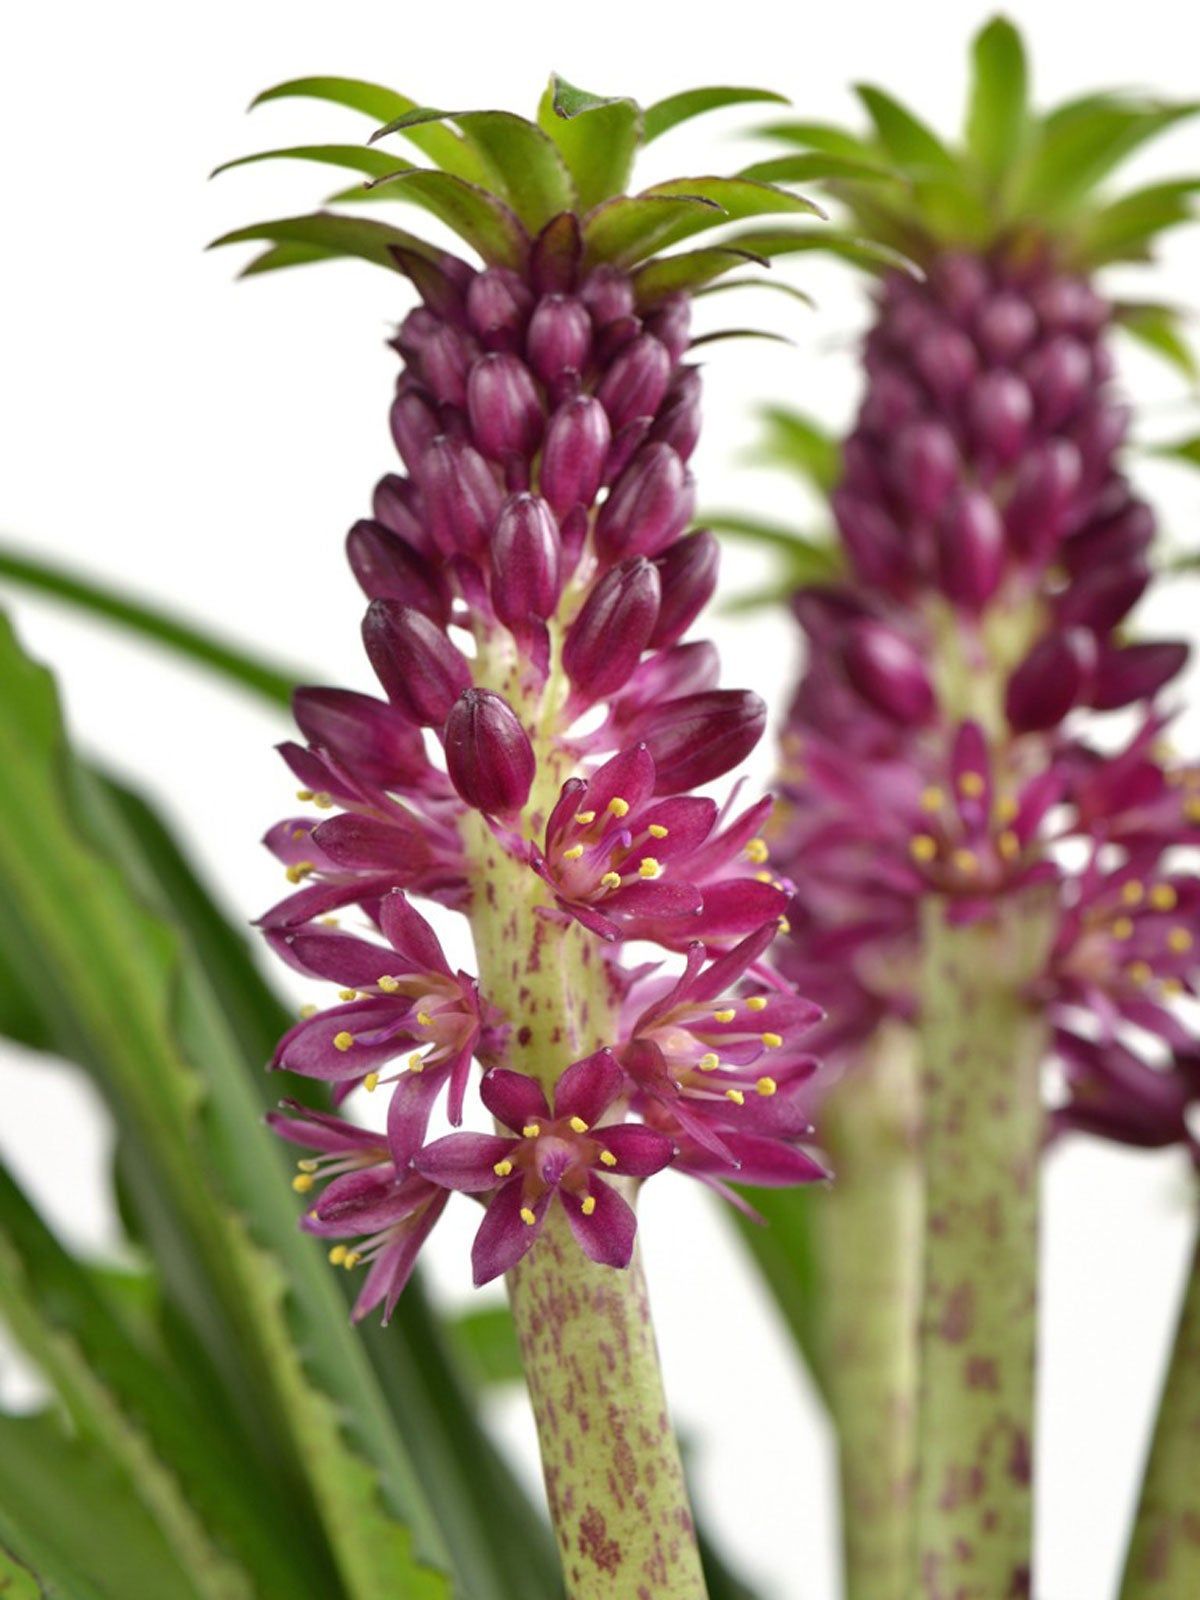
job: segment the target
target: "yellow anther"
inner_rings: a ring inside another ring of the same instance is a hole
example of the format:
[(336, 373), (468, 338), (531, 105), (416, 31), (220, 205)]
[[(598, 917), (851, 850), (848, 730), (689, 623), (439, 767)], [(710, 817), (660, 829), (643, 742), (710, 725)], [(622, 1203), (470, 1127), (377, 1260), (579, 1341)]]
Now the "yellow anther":
[(594, 810), (589, 810), (576, 813), (574, 820), (580, 826), (589, 826), (595, 819), (596, 814)]
[(1164, 995), (1170, 997), (1176, 997), (1184, 993), (1184, 986), (1180, 980), (1171, 976), (1162, 980), (1161, 989)]
[(303, 839), (309, 836), (309, 830), (298, 826), (296, 829), (292, 830), (291, 837), (294, 842), (298, 842)]
[(358, 1265), (361, 1258), (360, 1253), (353, 1250), (349, 1250), (344, 1257), (342, 1264), (346, 1271), (352, 1270)]
[(1021, 843), (1017, 834), (1010, 829), (1005, 829), (997, 837), (997, 847), (1000, 854), (1004, 859), (1011, 860), (1016, 858), (1021, 852)]
[(718, 1055), (713, 1052), (706, 1052), (699, 1060), (697, 1064), (699, 1070), (705, 1072), (713, 1071), (719, 1068), (720, 1063)]
[(597, 1203), (595, 1196), (589, 1195), (581, 1201), (581, 1210), (584, 1216), (590, 1216), (595, 1212)]
[(713, 1012), (714, 1020), (720, 1023), (727, 1023), (734, 1020), (736, 1013), (735, 1008), (723, 1008)]
[(976, 799), (982, 796), (986, 787), (985, 780), (980, 773), (973, 771), (965, 771), (959, 775), (957, 782), (959, 791), (964, 797)]
[(745, 1096), (742, 1090), (735, 1088), (730, 1088), (725, 1091), (725, 1097), (733, 1103), (739, 1106), (744, 1105), (745, 1100)]
[(777, 1033), (771, 1032), (764, 1032), (760, 1037), (763, 1045), (767, 1048), (778, 1048), (782, 1046), (783, 1042), (782, 1036)]
[(1194, 824), (1200, 824), (1200, 796), (1191, 796), (1185, 802), (1183, 809), (1186, 820)]
[(924, 788), (920, 798), (921, 809), (929, 813), (935, 813), (942, 809), (945, 802), (945, 792), (935, 784)]
[(610, 1151), (606, 1149), (599, 1152), (599, 1160), (605, 1166), (611, 1168), (617, 1164), (617, 1157)]
[(292, 1187), (295, 1192), (300, 1193), (306, 1193), (312, 1189), (314, 1184), (314, 1179), (312, 1175), (307, 1173), (298, 1173), (292, 1180)]
[(414, 1052), (409, 1056), (407, 1064), (408, 1069), (411, 1073), (418, 1074), (422, 1072), (425, 1064), (423, 1055), (419, 1052)]
[(661, 824), (650, 824), (647, 830), (651, 837), (661, 840), (669, 836), (669, 829)]
[(348, 1252), (346, 1244), (337, 1244), (330, 1249), (328, 1253), (328, 1259), (331, 1264), (336, 1266), (342, 1264)]
[(343, 988), (338, 991), (340, 999), (347, 1002), (354, 1000), (357, 994), (357, 990), (350, 988)]
[(333, 915), (329, 915), (319, 918), (321, 925), (328, 927), (335, 928), (339, 926), (339, 918)]
[(768, 1003), (768, 997), (764, 995), (749, 996), (745, 1002), (748, 1009), (754, 1012), (760, 1012), (765, 1009)]
[(754, 874), (755, 881), (770, 884), (773, 880), (773, 874), (768, 870), (760, 870)]
[(385, 974), (379, 977), (377, 981), (377, 987), (385, 993), (390, 994), (397, 992), (400, 987), (400, 981), (396, 977)]
[(1167, 883), (1160, 883), (1153, 886), (1149, 895), (1150, 904), (1155, 910), (1168, 911), (1175, 909), (1178, 901), (1178, 896), (1174, 887)]
[(575, 861), (581, 858), (584, 852), (584, 845), (578, 844), (563, 852), (563, 859), (569, 861)]
[(1121, 896), (1123, 903), (1129, 906), (1137, 906), (1144, 897), (1145, 892), (1143, 884), (1137, 880), (1131, 880), (1122, 885)]
[(522, 1136), (527, 1139), (535, 1139), (539, 1137), (541, 1132), (540, 1124), (535, 1121), (524, 1125), (522, 1129)]
[(433, 1019), (426, 1011), (418, 1011), (416, 1021), (423, 1027), (429, 1027), (433, 1025)]
[(588, 1130), (588, 1124), (580, 1116), (572, 1116), (569, 1121), (569, 1126), (576, 1134), (585, 1134)]
[(1011, 796), (1001, 796), (996, 801), (993, 807), (993, 813), (997, 821), (1003, 824), (1011, 822), (1018, 816), (1019, 806), (1016, 800)]
[(608, 871), (600, 878), (600, 885), (607, 889), (615, 889), (620, 887), (621, 883), (621, 878), (619, 874), (613, 871)]
[(535, 1225), (537, 1219), (533, 1210), (528, 1207), (522, 1207), (519, 1214), (522, 1221), (526, 1226), (531, 1226)]
[(513, 1172), (513, 1164), (511, 1160), (505, 1158), (493, 1164), (493, 1171), (497, 1177), (504, 1178), (508, 1177)]
[(778, 926), (779, 932), (785, 935), (791, 932), (791, 925), (789, 919), (782, 915), (778, 920)]
[(313, 794), (312, 799), (314, 804), (320, 809), (330, 809), (333, 805), (333, 800), (331, 795), (325, 791), (321, 791)]
[(769, 848), (765, 840), (756, 837), (750, 840), (745, 848), (745, 855), (752, 862), (758, 864), (765, 863), (769, 858)]
[(979, 864), (978, 859), (974, 852), (965, 848), (957, 848), (952, 855), (952, 863), (958, 871), (966, 875), (974, 874), (978, 869)]
[(319, 1163), (316, 1159), (308, 1158), (297, 1160), (297, 1167), (299, 1171), (312, 1173), (319, 1170)]
[(909, 849), (914, 860), (923, 863), (930, 863), (936, 858), (938, 851), (936, 840), (928, 834), (917, 834), (911, 839)]
[(301, 788), (296, 791), (296, 799), (302, 802), (307, 802), (312, 800), (314, 796), (314, 792), (306, 788)]
[(640, 859), (638, 871), (641, 878), (646, 879), (657, 879), (661, 874), (663, 869), (659, 861), (655, 858), (648, 856)]
[(1153, 973), (1149, 964), (1143, 961), (1134, 961), (1127, 969), (1127, 974), (1132, 982), (1140, 986), (1147, 984), (1152, 980)]
[(607, 808), (608, 812), (618, 819), (624, 818), (629, 812), (630, 806), (627, 800), (619, 796), (615, 796), (610, 799)]
[(315, 871), (314, 863), (308, 860), (295, 863), (285, 869), (285, 877), (294, 884), (298, 884)]
[(1134, 931), (1133, 920), (1126, 916), (1118, 917), (1113, 923), (1111, 931), (1114, 938), (1123, 941), (1132, 938)]
[(342, 1030), (335, 1035), (332, 1042), (338, 1051), (343, 1052), (350, 1050), (354, 1043), (354, 1037), (352, 1033)]
[(1171, 928), (1167, 936), (1167, 944), (1174, 953), (1184, 953), (1192, 948), (1194, 941), (1193, 936), (1187, 928), (1180, 926)]
[(380, 1081), (380, 1075), (377, 1071), (366, 1074), (362, 1084), (368, 1093), (373, 1093), (377, 1088)]
[(306, 1019), (316, 1015), (319, 1008), (315, 1004), (309, 1003), (300, 1006), (298, 1013), (302, 1019)]
[(773, 1096), (777, 1091), (778, 1086), (776, 1080), (769, 1076), (761, 1076), (756, 1083), (756, 1090), (759, 1095), (765, 1097)]

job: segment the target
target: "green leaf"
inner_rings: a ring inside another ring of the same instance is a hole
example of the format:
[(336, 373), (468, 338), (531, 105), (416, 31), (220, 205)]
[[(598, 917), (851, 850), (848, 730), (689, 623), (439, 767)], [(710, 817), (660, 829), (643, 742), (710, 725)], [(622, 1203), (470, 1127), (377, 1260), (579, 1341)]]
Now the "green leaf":
[(878, 162), (821, 151), (810, 152), (768, 159), (743, 168), (739, 176), (771, 183), (808, 182), (826, 180), (857, 180), (865, 182), (899, 183), (904, 181), (899, 174)]
[[(0, 1592), (9, 1600), (44, 1600), (46, 1590), (26, 1565), (17, 1563), (16, 1559), (0, 1545)], [(0, 1538), (3, 1537), (4, 1512), (0, 1506)]]
[(768, 90), (749, 88), (721, 87), (704, 87), (681, 92), (654, 103), (645, 110), (643, 142), (647, 144), (683, 122), (713, 110), (736, 104), (770, 102), (788, 105), (787, 97)]
[(429, 243), (388, 223), (325, 212), (318, 212), (305, 215), (272, 220), (237, 229), (214, 240), (208, 248), (217, 248), (248, 242), (265, 241), (273, 244), (296, 245), (323, 249), (329, 258), (359, 258), (397, 273), (402, 270), (392, 253), (393, 246), (432, 258), (437, 254)]
[[(387, 192), (389, 197), (411, 202), (430, 212), (468, 243), (490, 265), (520, 268), (527, 257), (528, 238), (518, 218), (509, 208), (484, 188), (443, 172), (420, 168), (407, 168), (375, 180), (369, 186), (372, 192)], [(427, 245), (421, 253), (429, 254)]]
[(817, 1209), (826, 1197), (817, 1186), (792, 1189), (740, 1189), (766, 1222), (764, 1226), (731, 1209), (730, 1216), (771, 1290), (784, 1319), (823, 1396), (829, 1398), (820, 1323), (820, 1264)]
[(675, 230), (683, 220), (701, 211), (714, 219), (713, 226), (726, 220), (717, 203), (697, 196), (622, 196), (609, 199), (592, 211), (585, 222), (583, 233), (587, 258), (592, 262), (610, 262), (618, 265), (631, 266), (651, 255), (678, 236)]
[(338, 252), (315, 245), (292, 243), (272, 246), (251, 260), (237, 275), (240, 280), (287, 268), (320, 263), (338, 258)]
[(1146, 348), (1163, 358), (1192, 383), (1200, 377), (1200, 365), (1195, 351), (1185, 338), (1181, 326), (1185, 314), (1177, 308), (1163, 304), (1123, 302), (1114, 307), (1117, 324)]
[(539, 104), (538, 125), (555, 142), (573, 177), (580, 207), (584, 212), (627, 189), (637, 147), (642, 134), (642, 114), (635, 101), (627, 98), (600, 98), (578, 89), (554, 74)]
[[(812, 309), (816, 309), (816, 302), (808, 293), (784, 280), (764, 277), (734, 279), (722, 278), (718, 281), (704, 282), (693, 291), (695, 298), (701, 298), (729, 290), (762, 289), (781, 293)], [(680, 257), (671, 257), (666, 260), (676, 260)]]
[(699, 520), (707, 527), (728, 537), (773, 549), (785, 558), (784, 582), (789, 592), (800, 584), (825, 581), (841, 572), (841, 560), (837, 547), (829, 540), (813, 539), (788, 526), (745, 515), (718, 511), (703, 514)]
[(706, 177), (677, 179), (655, 185), (644, 192), (645, 196), (698, 197), (718, 206), (724, 214), (720, 219), (695, 214), (686, 220), (686, 231), (681, 230), (672, 242), (709, 227), (718, 225), (718, 221), (735, 221), (768, 214), (787, 214), (825, 217), (822, 208), (811, 200), (791, 193), (775, 185), (744, 177)]
[(1003, 16), (995, 16), (977, 33), (972, 45), (973, 75), (966, 122), (966, 145), (985, 177), (994, 183), (1001, 179), (1022, 149), (1028, 132), (1028, 74), (1023, 44), (1018, 30)]
[(395, 158), (382, 151), (360, 145), (304, 145), (267, 150), (232, 159), (216, 167), (209, 176), (214, 177), (237, 168), (275, 160), (299, 160), (359, 172), (368, 178), (385, 176), (395, 169)]
[(1071, 215), (1097, 185), (1136, 149), (1166, 129), (1200, 109), (1200, 102), (1174, 105), (1139, 101), (1111, 95), (1088, 96), (1058, 109), (1046, 117), (1031, 148), (1012, 203), (1018, 213), (1054, 223)]
[(1195, 220), (1194, 196), (1200, 191), (1200, 179), (1193, 178), (1154, 184), (1126, 195), (1097, 210), (1085, 219), (1074, 247), (1079, 258), (1092, 268), (1116, 261), (1142, 257), (1159, 234), (1172, 227)]
[(782, 255), (818, 252), (830, 254), (872, 273), (879, 274), (899, 270), (914, 276), (920, 276), (911, 261), (899, 251), (879, 242), (832, 228), (824, 228), (817, 230), (753, 229), (724, 241), (728, 247), (739, 248), (768, 259)]
[[(749, 262), (769, 266), (764, 258), (747, 251), (717, 246), (665, 256), (650, 261), (633, 273), (633, 282), (639, 307), (651, 307), (667, 295), (680, 290), (694, 294), (714, 291), (720, 285), (715, 282), (728, 272)], [(757, 284), (760, 280), (738, 280), (745, 284)]]
[(811, 121), (785, 121), (766, 125), (759, 130), (762, 135), (778, 139), (785, 143), (820, 152), (868, 166), (879, 165), (881, 151), (869, 142), (833, 124)]
[(765, 426), (763, 437), (751, 452), (751, 460), (759, 464), (784, 468), (797, 473), (823, 496), (827, 496), (836, 484), (841, 470), (841, 450), (836, 438), (812, 419), (783, 407), (766, 407), (761, 413)]
[(499, 192), (527, 228), (536, 233), (555, 215), (578, 208), (572, 178), (556, 145), (540, 128), (514, 113), (503, 111), (445, 112), (424, 108), (404, 114), (373, 134), (372, 143), (394, 131), (405, 131), (419, 124), (450, 119), (462, 128)]
[[(416, 102), (392, 89), (365, 81), (342, 77), (320, 76), (290, 80), (260, 94), (251, 104), (251, 108), (276, 99), (300, 97), (324, 100), (361, 112), (377, 123), (386, 123), (416, 108)], [(435, 126), (416, 126), (405, 132), (406, 139), (443, 170), (473, 182), (483, 181), (484, 175), (482, 161), (466, 142), (450, 128)]]
[(289, 707), (293, 688), (304, 677), (300, 670), (273, 663), (235, 645), (224, 641), (156, 607), (129, 599), (124, 593), (8, 546), (0, 546), (0, 578), (67, 603), (83, 611), (115, 622), (127, 630), (150, 639), (275, 704)]
[(1152, 456), (1164, 459), (1176, 461), (1182, 464), (1200, 468), (1200, 435), (1195, 435), (1179, 440), (1147, 448), (1147, 453)]
[(738, 327), (707, 332), (692, 339), (690, 349), (705, 347), (714, 343), (745, 339), (752, 339), (781, 344), (790, 348), (795, 348), (795, 341), (773, 330), (750, 327)]
[(519, 1346), (510, 1308), (506, 1301), (462, 1313), (453, 1323), (453, 1336), (466, 1364), (481, 1385), (491, 1386), (523, 1381), (524, 1373)]
[(883, 148), (895, 163), (911, 176), (926, 177), (940, 175), (951, 178), (959, 173), (958, 163), (937, 135), (895, 99), (880, 89), (869, 85), (856, 85), (855, 90), (871, 119)]

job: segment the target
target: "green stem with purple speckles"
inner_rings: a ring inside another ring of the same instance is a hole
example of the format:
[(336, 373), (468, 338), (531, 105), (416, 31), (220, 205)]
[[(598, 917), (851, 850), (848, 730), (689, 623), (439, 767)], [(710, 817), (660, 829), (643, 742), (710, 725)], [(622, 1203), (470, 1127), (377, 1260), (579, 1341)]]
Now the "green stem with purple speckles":
[(1186, 1289), (1146, 1469), (1121, 1592), (1121, 1600), (1176, 1600), (1200, 1593), (1200, 1237), (1198, 1233), (1195, 1259)]
[(1038, 1164), (1043, 1125), (1039, 1078), (1046, 1047), (1045, 1023), (1024, 993), (1044, 951), (1047, 922), (1036, 895), (1007, 903), (997, 918), (968, 927), (948, 926), (943, 905), (930, 901), (924, 917), (920, 1008), (922, 1149), (925, 1172), (923, 1275), (919, 1328), (917, 1471), (910, 1594), (917, 1600), (1022, 1600), (1031, 1593), (1033, 1420), (1037, 1291)]

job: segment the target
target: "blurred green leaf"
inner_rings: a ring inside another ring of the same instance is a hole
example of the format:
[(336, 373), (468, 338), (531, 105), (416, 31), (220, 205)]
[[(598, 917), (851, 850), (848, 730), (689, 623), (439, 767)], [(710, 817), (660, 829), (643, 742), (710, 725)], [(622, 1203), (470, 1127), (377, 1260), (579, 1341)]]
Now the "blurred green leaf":
[(1200, 468), (1200, 435), (1195, 435), (1180, 440), (1148, 447), (1146, 454), (1165, 459), (1173, 460), (1189, 466)]
[(841, 471), (841, 447), (834, 435), (811, 418), (785, 407), (771, 406), (760, 411), (764, 424), (763, 434), (750, 453), (750, 458), (755, 464), (784, 468), (797, 474), (826, 498), (833, 490)]
[(1024, 164), (1013, 202), (1019, 214), (1036, 216), (1047, 222), (1057, 222), (1072, 212), (1133, 151), (1175, 123), (1196, 113), (1200, 103), (1166, 104), (1104, 94), (1087, 96), (1058, 108), (1043, 120)]
[(752, 229), (723, 241), (728, 247), (739, 248), (769, 259), (777, 256), (813, 252), (831, 254), (871, 273), (880, 274), (896, 270), (915, 276), (919, 275), (910, 260), (898, 250), (874, 240), (854, 235), (832, 227), (808, 230)]
[(985, 177), (994, 183), (1001, 178), (1023, 146), (1028, 130), (1028, 69), (1020, 33), (1006, 17), (995, 16), (979, 31), (972, 43), (973, 74), (966, 123), (966, 145)]
[[(709, 292), (718, 286), (716, 281), (728, 272), (748, 263), (770, 264), (747, 251), (718, 246), (659, 257), (638, 268), (632, 276), (639, 306), (652, 306), (667, 294), (680, 290), (694, 294)], [(741, 280), (755, 284), (761, 280)]]
[(861, 84), (855, 86), (855, 91), (870, 117), (882, 146), (892, 160), (911, 176), (927, 177), (939, 174), (952, 178), (959, 173), (958, 163), (936, 134), (894, 98), (877, 87)]
[(898, 183), (903, 181), (897, 172), (878, 162), (822, 151), (811, 152), (763, 160), (743, 169), (739, 176), (771, 183), (783, 183), (854, 179), (866, 182)]
[(702, 87), (681, 92), (654, 103), (645, 110), (643, 143), (647, 144), (682, 123), (710, 111), (737, 104), (769, 102), (788, 105), (787, 97), (769, 90), (732, 87)]
[(820, 1265), (817, 1210), (826, 1196), (819, 1186), (790, 1189), (740, 1189), (743, 1195), (765, 1220), (765, 1226), (732, 1209), (729, 1214), (771, 1291), (786, 1324), (825, 1400), (829, 1400), (820, 1327)]
[(453, 1322), (453, 1336), (465, 1362), (481, 1384), (492, 1385), (521, 1382), (524, 1374), (516, 1332), (508, 1302), (504, 1301), (461, 1313)]
[[(814, 299), (802, 289), (783, 280), (764, 277), (750, 277), (737, 279), (724, 278), (704, 284), (693, 292), (698, 298), (730, 290), (751, 289), (762, 289), (781, 293), (814, 310), (816, 306)], [(671, 257), (666, 260), (678, 260), (680, 257)]]
[(1192, 383), (1200, 376), (1200, 365), (1195, 351), (1185, 338), (1181, 326), (1184, 314), (1176, 308), (1163, 304), (1125, 302), (1114, 307), (1118, 325), (1145, 347), (1164, 359)]
[(828, 153), (846, 160), (869, 166), (879, 165), (880, 151), (876, 146), (836, 125), (812, 121), (788, 121), (767, 124), (758, 130), (763, 135), (810, 150)]
[(1143, 255), (1161, 232), (1196, 219), (1195, 197), (1200, 190), (1200, 179), (1192, 178), (1154, 184), (1134, 191), (1098, 209), (1084, 220), (1075, 248), (1080, 259), (1092, 267)]
[(642, 112), (632, 99), (596, 97), (553, 75), (539, 105), (537, 123), (556, 144), (574, 180), (580, 209), (587, 211), (627, 189), (636, 151), (643, 129)]

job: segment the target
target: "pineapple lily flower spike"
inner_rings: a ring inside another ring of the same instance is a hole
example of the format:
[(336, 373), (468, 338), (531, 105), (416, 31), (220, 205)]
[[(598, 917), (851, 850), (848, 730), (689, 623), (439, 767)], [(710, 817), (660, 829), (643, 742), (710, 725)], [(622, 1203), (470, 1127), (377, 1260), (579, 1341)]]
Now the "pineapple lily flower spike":
[[(763, 867), (767, 801), (740, 809), (688, 792), (730, 773), (762, 735), (765, 709), (755, 694), (720, 687), (714, 646), (684, 638), (716, 585), (717, 549), (709, 531), (690, 531), (701, 375), (689, 359), (689, 295), (768, 254), (828, 245), (869, 261), (871, 248), (781, 227), (750, 250), (737, 236), (672, 254), (669, 249), (732, 219), (812, 215), (812, 203), (759, 179), (699, 177), (623, 194), (637, 145), (710, 107), (769, 95), (702, 89), (649, 107), (592, 97), (554, 79), (534, 123), (502, 111), (438, 113), (373, 85), (306, 78), (263, 96), (308, 95), (363, 110), (434, 163), (405, 166), (374, 144), (269, 152), (353, 168), (371, 181), (334, 199), (421, 206), (461, 236), (476, 265), (377, 218), (326, 211), (238, 230), (220, 242), (265, 241), (252, 273), (352, 255), (404, 275), (420, 295), (392, 341), (402, 361), (389, 424), (404, 470), (380, 479), (370, 516), (349, 531), (348, 560), (368, 602), (362, 641), (384, 697), (328, 687), (297, 690), (294, 713), (305, 742), (282, 747), (306, 806), (267, 834), (292, 889), (262, 920), (270, 945), (298, 970), (338, 987), (339, 1001), (306, 1017), (281, 1040), (274, 1064), (330, 1083), (334, 1110), (317, 1113), (286, 1103), (272, 1123), (305, 1151), (293, 1183), (334, 1264), (365, 1272), (354, 1315), (394, 1308), (421, 1246), (455, 1190), (484, 1204), (472, 1263), (478, 1284), (507, 1273), (569, 1594), (701, 1597), (705, 1591), (635, 1248), (634, 1198), (639, 1183), (672, 1164), (742, 1204), (730, 1184), (795, 1185), (822, 1178), (802, 1097), (815, 1065), (802, 1038), (820, 1014), (765, 964), (790, 888)], [(453, 969), (415, 899), (466, 917), (478, 975)], [(459, 1125), (477, 1062), (483, 1104), (501, 1131), (428, 1136), (435, 1106)], [(652, 941), (684, 962), (675, 976), (619, 962), (627, 940)], [(377, 1132), (343, 1119), (337, 1110), (359, 1088), (387, 1109)], [(336, 925), (350, 907), (366, 922), (362, 935)]]
[[(1074, 1127), (1137, 1144), (1194, 1146), (1197, 1040), (1174, 1004), (1200, 977), (1200, 886), (1176, 850), (1200, 843), (1199, 777), (1166, 746), (1171, 687), (1188, 655), (1183, 642), (1133, 639), (1128, 618), (1149, 583), (1155, 519), (1124, 477), (1118, 456), (1129, 418), (1115, 391), (1108, 332), (1119, 325), (1186, 361), (1173, 311), (1110, 302), (1096, 273), (1113, 262), (1145, 260), (1162, 231), (1189, 219), (1200, 179), (1183, 179), (1113, 196), (1108, 181), (1122, 159), (1199, 108), (1097, 94), (1037, 115), (1028, 107), (1023, 49), (1014, 28), (997, 19), (978, 35), (964, 147), (955, 150), (880, 89), (859, 89), (874, 131), (863, 138), (826, 125), (784, 123), (767, 130), (793, 149), (750, 170), (763, 179), (799, 181), (811, 163), (841, 159), (840, 202), (861, 235), (907, 252), (924, 274), (884, 279), (864, 347), (865, 391), (854, 427), (839, 449), (802, 417), (775, 414), (772, 446), (828, 494), (839, 537), (833, 546), (796, 546), (811, 575), (792, 598), (809, 650), (784, 734), (783, 808), (772, 841), (776, 862), (797, 881), (780, 968), (830, 1013), (817, 1047), (843, 1071), (816, 1120), (844, 1184), (828, 1198), (829, 1228), (847, 1228), (823, 1287), (842, 1359), (830, 1378), (841, 1438), (851, 1596), (891, 1600), (918, 1594), (1029, 1594), (1038, 1156), (1049, 1131)], [(1125, 1598), (1200, 1592), (1196, 1473), (1171, 1467), (1200, 1402), (1195, 1361), (1200, 1289), (1193, 1288), (1163, 1420), (1126, 1580)], [(1138, 729), (1114, 754), (1095, 714), (1124, 710)], [(1047, 1127), (1042, 1068), (1056, 1059), (1067, 1090)], [(852, 1173), (879, 1202), (854, 1199)]]

